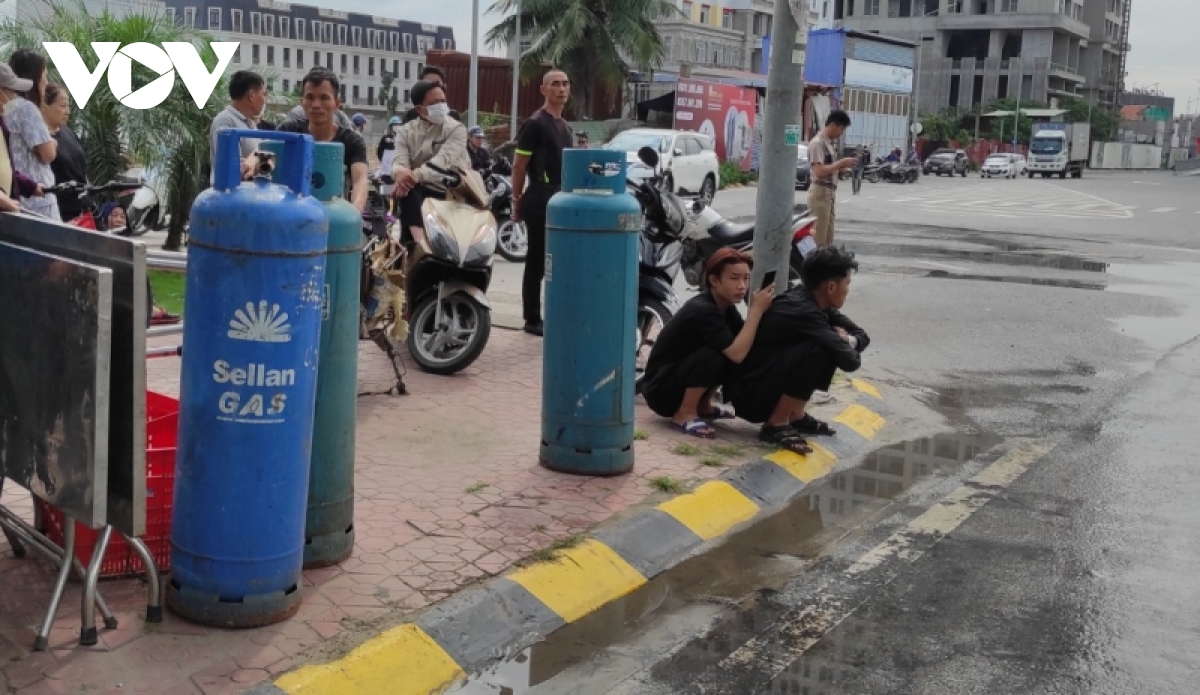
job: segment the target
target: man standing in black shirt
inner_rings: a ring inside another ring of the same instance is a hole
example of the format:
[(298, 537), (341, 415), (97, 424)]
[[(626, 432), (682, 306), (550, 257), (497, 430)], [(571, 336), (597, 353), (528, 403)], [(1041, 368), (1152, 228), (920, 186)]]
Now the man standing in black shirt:
[(549, 199), (561, 189), (562, 152), (572, 146), (572, 131), (563, 118), (563, 112), (570, 96), (570, 78), (561, 70), (552, 70), (543, 77), (541, 91), (545, 99), (544, 106), (533, 114), (522, 126), (518, 134), (513, 171), (514, 221), (525, 221), (528, 238), (528, 252), (525, 263), (522, 290), (525, 332), (540, 336), (544, 333), (541, 312), (541, 286), (545, 270), (546, 216)]
[(302, 104), (307, 119), (301, 121), (289, 120), (277, 127), (279, 131), (311, 134), (315, 142), (334, 142), (343, 144), (347, 198), (361, 213), (366, 204), (368, 191), (368, 161), (366, 143), (360, 134), (349, 128), (339, 126), (334, 116), (340, 108), (339, 92), (340, 84), (337, 76), (326, 68), (314, 68), (304, 77)]

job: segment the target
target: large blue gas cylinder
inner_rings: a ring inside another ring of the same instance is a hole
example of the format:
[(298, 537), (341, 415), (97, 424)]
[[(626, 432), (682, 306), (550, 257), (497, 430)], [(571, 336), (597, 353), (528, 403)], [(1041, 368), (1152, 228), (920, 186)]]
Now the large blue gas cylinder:
[[(249, 627), (275, 623), (299, 608), (305, 517), (310, 463), (329, 218), (320, 202), (309, 195), (313, 145), (310, 136), (277, 132), (226, 130), (218, 134), (214, 187), (198, 196), (192, 209), (186, 289), (178, 447), (171, 538), (171, 578), (167, 604), (182, 617), (211, 626)], [(282, 139), (288, 152), (287, 186), (272, 184), (266, 175), (241, 183), (238, 140), (243, 137)]]
[(617, 475), (633, 469), (634, 395), (639, 230), (642, 215), (638, 201), (626, 192), (626, 156), (624, 152), (573, 149), (563, 152), (562, 190), (549, 201), (547, 217), (541, 461), (544, 466), (557, 471), (593, 475)]

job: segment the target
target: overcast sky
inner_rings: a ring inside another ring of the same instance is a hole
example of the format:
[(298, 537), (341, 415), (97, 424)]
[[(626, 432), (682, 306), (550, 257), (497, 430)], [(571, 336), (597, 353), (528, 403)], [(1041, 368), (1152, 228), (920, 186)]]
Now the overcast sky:
[[(1132, 0), (1132, 13), (1130, 42), (1133, 48), (1128, 61), (1127, 87), (1157, 85), (1165, 94), (1176, 98), (1176, 113), (1186, 112), (1192, 99), (1191, 112), (1196, 113), (1200, 106), (1195, 100), (1200, 94), (1200, 39), (1197, 33), (1198, 0)], [(428, 23), (453, 26), (460, 51), (470, 51), (472, 0), (307, 0), (314, 4)], [(481, 20), (480, 50), (487, 52), (482, 37), (498, 21), (498, 17), (486, 13), (495, 0), (479, 0)]]

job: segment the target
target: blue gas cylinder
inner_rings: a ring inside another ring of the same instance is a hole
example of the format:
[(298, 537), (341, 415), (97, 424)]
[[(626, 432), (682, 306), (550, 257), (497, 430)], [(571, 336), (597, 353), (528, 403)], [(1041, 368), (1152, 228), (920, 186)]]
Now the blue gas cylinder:
[(642, 215), (638, 201), (626, 192), (626, 156), (624, 152), (571, 149), (563, 153), (562, 191), (553, 197), (548, 205), (545, 292), (541, 464), (556, 471), (592, 475), (617, 475), (633, 469), (634, 395), (638, 261), (638, 235)]
[[(218, 134), (214, 187), (202, 193), (193, 204), (186, 289), (178, 447), (171, 535), (171, 580), (166, 598), (173, 611), (190, 620), (213, 626), (250, 627), (278, 622), (295, 612), (299, 605), (327, 243), (329, 221), (321, 203), (309, 195), (313, 145), (310, 136), (277, 132), (227, 130)], [(272, 184), (265, 174), (241, 184), (238, 140), (243, 137), (282, 139), (288, 152), (287, 186)]]

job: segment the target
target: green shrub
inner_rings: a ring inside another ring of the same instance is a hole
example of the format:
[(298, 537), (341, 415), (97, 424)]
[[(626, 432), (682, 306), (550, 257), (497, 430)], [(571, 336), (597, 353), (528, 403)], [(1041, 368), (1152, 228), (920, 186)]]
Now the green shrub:
[(751, 176), (747, 172), (743, 172), (737, 164), (731, 161), (721, 162), (719, 170), (720, 178), (720, 187), (725, 188), (731, 185), (745, 185), (751, 181)]

